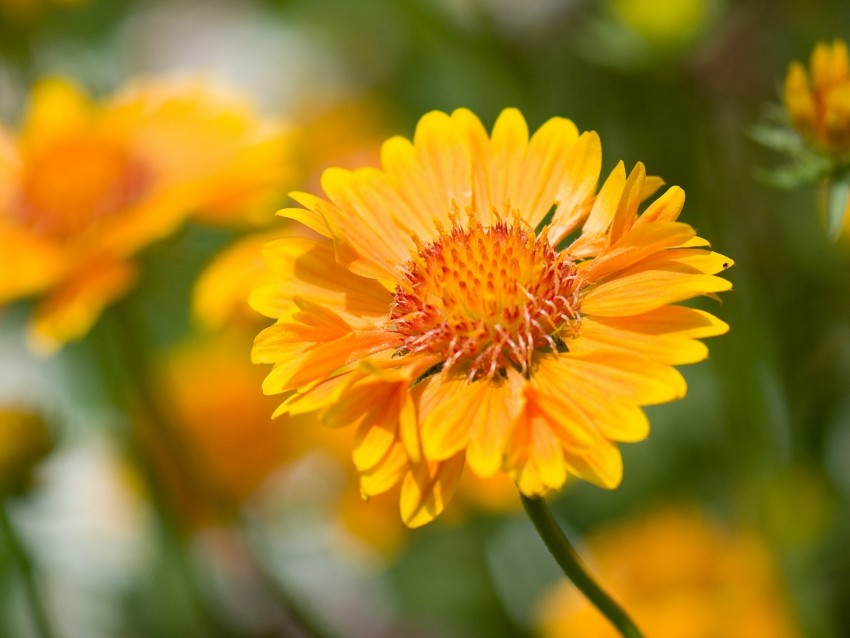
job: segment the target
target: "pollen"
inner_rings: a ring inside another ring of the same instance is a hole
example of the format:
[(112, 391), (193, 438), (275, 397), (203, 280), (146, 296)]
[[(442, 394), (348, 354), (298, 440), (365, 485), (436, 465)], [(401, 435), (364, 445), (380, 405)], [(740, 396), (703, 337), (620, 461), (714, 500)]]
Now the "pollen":
[(444, 370), (454, 369), (465, 373), (470, 381), (502, 375), (509, 366), (528, 376), (536, 352), (564, 350), (568, 340), (577, 334), (580, 320), (576, 268), (571, 259), (555, 250), (543, 235), (537, 236), (515, 214), (513, 224), (500, 219), (492, 226), (482, 226), (470, 213), (470, 220), (465, 228), (453, 217), (453, 227), (426, 245), (420, 245), (417, 253), (406, 265), (396, 289), (390, 315), (390, 328), (406, 337), (399, 353), (427, 353), (441, 358)]

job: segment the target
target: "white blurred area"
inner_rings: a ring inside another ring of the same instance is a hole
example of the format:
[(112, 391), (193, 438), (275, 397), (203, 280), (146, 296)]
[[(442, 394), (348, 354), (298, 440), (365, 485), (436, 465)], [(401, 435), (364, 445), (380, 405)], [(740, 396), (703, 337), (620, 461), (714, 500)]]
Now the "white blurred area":
[[(111, 638), (119, 634), (123, 600), (151, 557), (151, 519), (147, 505), (133, 488), (127, 468), (107, 441), (93, 437), (61, 449), (42, 464), (38, 476), (38, 485), (31, 498), (10, 507), (10, 514), (23, 541), (33, 557), (48, 611), (57, 622), (62, 638)], [(13, 607), (20, 612), (21, 636), (26, 636), (27, 606), (22, 599)]]
[[(151, 514), (114, 442), (108, 438), (108, 420), (119, 418), (94, 401), (81, 401), (70, 388), (61, 360), (36, 358), (27, 351), (21, 338), (21, 328), (11, 314), (0, 321), (0, 405), (33, 410), (45, 418), (57, 444), (53, 452), (36, 467), (28, 495), (8, 500), (8, 514), (33, 563), (39, 588), (43, 592), (48, 613), (61, 622), (60, 638), (114, 638), (122, 612), (120, 603), (150, 557)], [(20, 585), (13, 590), (13, 600), (3, 601), (3, 607), (12, 613), (21, 638), (31, 635), (29, 609)], [(75, 388), (85, 394), (83, 384)]]
[(268, 112), (286, 116), (304, 109), (309, 104), (311, 109), (330, 105), (344, 96), (361, 90), (328, 35), (301, 25), (294, 25), (252, 3), (214, 0), (210, 1), (156, 2), (142, 4), (139, 11), (129, 17), (120, 35), (119, 48), (126, 53), (127, 76), (178, 73), (207, 73), (244, 91)]

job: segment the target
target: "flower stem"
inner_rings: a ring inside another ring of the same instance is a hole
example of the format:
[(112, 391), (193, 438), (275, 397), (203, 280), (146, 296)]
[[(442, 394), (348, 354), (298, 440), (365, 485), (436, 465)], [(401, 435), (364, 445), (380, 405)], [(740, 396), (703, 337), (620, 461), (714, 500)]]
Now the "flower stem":
[(622, 608), (601, 589), (588, 573), (580, 558), (552, 515), (543, 497), (528, 497), (520, 493), (522, 504), (542, 540), (565, 574), (584, 595), (617, 629), (624, 638), (642, 638), (642, 634), (635, 624)]
[(0, 500), (0, 535), (19, 571), (22, 579), (37, 634), (41, 638), (53, 638), (54, 634), (37, 585), (33, 566), (25, 548), (19, 538), (6, 511), (6, 504)]

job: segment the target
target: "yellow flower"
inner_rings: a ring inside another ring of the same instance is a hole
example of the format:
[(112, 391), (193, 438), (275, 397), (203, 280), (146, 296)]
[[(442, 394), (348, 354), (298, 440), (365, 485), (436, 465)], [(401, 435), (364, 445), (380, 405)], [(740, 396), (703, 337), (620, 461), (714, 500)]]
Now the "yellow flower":
[(251, 338), (244, 332), (227, 331), (206, 339), (189, 342), (171, 350), (166, 358), (160, 361), (156, 371), (158, 396), (169, 415), (178, 450), (155, 429), (142, 426), (142, 437), (156, 462), (158, 473), (164, 480), (169, 494), (189, 522), (204, 523), (228, 512), (215, 511), (222, 504), (233, 506), (247, 502), (274, 471), (315, 445), (308, 422), (282, 425), (269, 421), (270, 399), (255, 392), (261, 376), (245, 355)]
[[(587, 539), (587, 560), (613, 597), (629, 611), (646, 635), (656, 638), (749, 638), (755, 636), (786, 638), (797, 636), (772, 558), (761, 540), (753, 533), (735, 533), (715, 527), (696, 509), (669, 509), (595, 533)], [(569, 582), (561, 581), (545, 598), (538, 612), (538, 635), (549, 638), (579, 635), (583, 638), (614, 638), (620, 634)]]
[(697, 34), (704, 27), (715, 2), (711, 0), (609, 0), (609, 4), (614, 14), (627, 26), (651, 46), (658, 49), (678, 49), (693, 43)]
[(620, 483), (623, 463), (615, 441), (638, 441), (648, 434), (648, 422), (640, 406), (682, 398), (686, 382), (672, 366), (702, 360), (708, 351), (696, 338), (724, 333), (728, 326), (705, 312), (672, 304), (699, 295), (729, 290), (729, 282), (713, 275), (731, 263), (711, 250), (689, 225), (675, 221), (685, 200), (682, 190), (673, 186), (638, 216), (638, 205), (661, 185), (638, 164), (628, 177), (620, 162), (596, 194), (601, 161), (600, 141), (593, 131), (580, 135), (571, 121), (553, 117), (530, 138), (522, 114), (511, 108), (500, 115), (490, 137), (474, 114), (461, 108), (450, 115), (434, 111), (421, 119), (412, 142), (397, 136), (383, 144), (381, 169), (327, 169), (321, 182), (328, 201), (305, 193), (292, 194), (304, 207), (281, 212), (325, 236), (327, 241), (293, 238), (268, 243), (263, 253), (278, 281), (253, 292), (253, 307), (278, 321), (258, 334), (253, 351), (254, 362), (275, 364), (263, 385), (265, 393), (287, 395), (276, 414), (315, 412), (329, 426), (356, 426), (353, 457), (365, 496), (381, 493), (401, 482), (401, 517), (410, 527), (425, 524), (442, 511), (466, 465), (481, 478), (506, 471), (527, 496), (560, 487), (570, 474), (611, 489)]
[(837, 39), (831, 45), (823, 42), (817, 44), (812, 54), (809, 74), (800, 62), (791, 62), (785, 82), (785, 104), (794, 125), (807, 141), (820, 150), (840, 156), (850, 151), (850, 60), (846, 43)]
[(137, 275), (131, 256), (152, 242), (174, 231), (191, 212), (220, 220), (226, 212), (244, 214), (269, 205), (282, 173), (283, 141), (279, 128), (261, 120), (241, 98), (214, 89), (202, 80), (138, 82), (99, 104), (92, 101), (75, 85), (63, 79), (47, 79), (35, 86), (21, 132), (15, 137), (0, 128), (0, 262), (0, 304), (33, 294), (40, 297), (31, 325), (32, 343), (46, 351), (86, 334), (104, 307), (125, 293)]

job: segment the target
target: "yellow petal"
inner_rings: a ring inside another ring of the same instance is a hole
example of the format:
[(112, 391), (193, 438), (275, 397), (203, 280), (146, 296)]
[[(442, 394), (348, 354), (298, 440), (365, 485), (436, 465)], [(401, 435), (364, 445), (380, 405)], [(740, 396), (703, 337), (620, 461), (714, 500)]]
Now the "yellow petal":
[[(322, 236), (330, 238), (331, 235), (324, 218), (320, 213), (311, 208), (288, 207), (277, 211), (278, 216), (294, 220), (302, 224), (314, 232)], [(307, 193), (290, 193), (290, 196), (297, 199), (310, 197)]]
[(412, 467), (403, 482), (400, 503), (401, 516), (404, 523), (411, 528), (422, 526), (437, 517), (443, 510), (453, 494), (461, 477), (464, 465), (464, 459), (461, 453), (447, 460), (433, 463), (423, 463)]
[(639, 217), (635, 223), (635, 227), (650, 223), (661, 222), (675, 222), (678, 218), (684, 205), (685, 199), (685, 193), (679, 186), (673, 186), (651, 204), (647, 208)]
[(381, 331), (359, 333), (351, 332), (334, 340), (307, 346), (302, 352), (286, 352), (286, 358), (278, 361), (264, 381), (263, 390), (265, 394), (274, 394), (291, 390), (326, 377), (346, 364), (363, 358), (379, 351), (396, 347), (399, 341), (397, 336)]
[[(352, 382), (352, 371), (349, 370), (307, 387), (289, 396), (275, 411), (271, 418), (276, 418), (285, 414), (289, 414), (295, 416), (323, 410), (338, 401), (341, 391)], [(347, 422), (341, 425), (348, 425)]]
[(585, 317), (581, 323), (582, 336), (569, 344), (571, 351), (578, 353), (608, 349), (619, 350), (635, 355), (644, 356), (667, 364), (676, 365), (693, 363), (706, 359), (709, 349), (701, 342), (695, 339), (685, 338), (675, 334), (644, 334), (629, 329), (628, 318)]
[(497, 206), (493, 198), (492, 185), (491, 157), (490, 140), (486, 130), (477, 116), (467, 109), (460, 108), (454, 111), (451, 117), (470, 154), (470, 182), (472, 190), (472, 199), (471, 204), (477, 213), (480, 221), (484, 225), (492, 224), (492, 209)]
[(402, 445), (396, 443), (390, 447), (386, 454), (378, 464), (368, 470), (359, 472), (361, 493), (366, 497), (381, 494), (391, 489), (402, 479), (408, 467), (408, 461), (407, 456)]
[(385, 456), (397, 440), (398, 405), (381, 405), (376, 407), (359, 426), (354, 439), (352, 458), (357, 469), (362, 472), (373, 469)]
[(816, 113), (815, 100), (809, 82), (808, 74), (799, 62), (793, 62), (789, 67), (784, 88), (785, 105), (794, 124), (806, 135), (814, 135), (816, 128)]
[(295, 298), (301, 298), (342, 311), (354, 317), (367, 316), (375, 318), (387, 316), (393, 297), (382, 285), (373, 280), (356, 275), (336, 262), (334, 250), (330, 244), (309, 239), (291, 237), (270, 241), (264, 246), (262, 253), (266, 264), (274, 276), (275, 283), (257, 290), (251, 297), (251, 305), (259, 312), (271, 317), (278, 317), (293, 305)]
[[(522, 176), (522, 169), (528, 146), (528, 127), (522, 114), (516, 108), (508, 108), (503, 110), (497, 118), (492, 131), (490, 146), (490, 172), (491, 204), (501, 215), (509, 205), (515, 208), (514, 198), (518, 195)], [(491, 211), (478, 211), (484, 219)]]
[(515, 388), (509, 382), (467, 381), (464, 377), (438, 374), (428, 379), (421, 400), (420, 409), (423, 416), (421, 429), (423, 445), (426, 457), (432, 460), (443, 460), (467, 449), (468, 460), (473, 471), (480, 476), (490, 476), (499, 469), (511, 427), (521, 405)]
[(410, 235), (403, 232), (396, 224), (380, 193), (387, 191), (384, 174), (376, 169), (364, 168), (354, 171), (331, 167), (322, 174), (322, 187), (333, 205), (327, 209), (327, 214), (333, 216), (331, 227), (336, 227), (359, 256), (375, 264), (391, 276), (397, 272), (397, 267), (407, 261), (415, 247)]
[[(686, 392), (686, 384), (680, 373), (674, 367), (637, 356), (627, 356), (622, 353), (601, 351), (577, 355), (566, 353), (547, 358), (540, 362), (536, 375), (541, 375), (553, 383), (561, 384), (563, 394), (579, 397), (585, 387), (596, 388), (619, 399), (631, 401), (638, 405), (649, 405), (671, 401), (683, 397)], [(577, 390), (571, 390), (569, 384), (575, 384)]]
[(677, 247), (691, 239), (695, 234), (693, 228), (686, 224), (675, 222), (658, 222), (634, 227), (624, 234), (615, 244), (591, 261), (582, 262), (582, 273), (589, 281), (597, 281), (611, 274), (634, 266), (646, 258), (666, 249)]
[(193, 314), (200, 323), (209, 328), (221, 328), (232, 318), (240, 314), (244, 316), (249, 312), (248, 297), (255, 288), (271, 281), (270, 273), (264, 264), (261, 252), (264, 245), (273, 238), (278, 237), (279, 231), (252, 235), (239, 240), (218, 254), (210, 265), (206, 267), (196, 281), (192, 295)]
[(567, 477), (567, 469), (561, 444), (548, 422), (538, 410), (534, 402), (529, 402), (517, 424), (509, 453), (508, 467), (520, 491), (527, 496), (540, 496), (550, 489), (556, 489), (562, 486)]
[(551, 118), (534, 133), (528, 145), (527, 155), (521, 171), (521, 182), (512, 205), (516, 208), (532, 228), (536, 228), (554, 204), (559, 201), (561, 192), (565, 189), (565, 171), (571, 158), (571, 151), (578, 138), (578, 132), (575, 125), (569, 120), (564, 118)]
[(583, 234), (594, 235), (601, 235), (607, 232), (614, 218), (626, 184), (626, 175), (624, 163), (620, 160), (606, 180), (595, 200), (589, 216), (582, 229)]
[(666, 182), (659, 176), (647, 175), (640, 193), (640, 200), (641, 202), (645, 201), (654, 195)]
[[(632, 442), (644, 439), (649, 434), (649, 422), (642, 410), (635, 404), (634, 397), (609, 383), (601, 387), (595, 383), (596, 379), (577, 376), (564, 376), (562, 369), (557, 366), (541, 366), (536, 372), (532, 380), (533, 392), (529, 394), (529, 400), (533, 401), (547, 420), (565, 450), (577, 454), (605, 443), (605, 439)], [(632, 388), (626, 388), (627, 393), (632, 393)]]
[(612, 222), (609, 234), (609, 245), (615, 244), (632, 225), (636, 219), (638, 206), (642, 200), (643, 185), (646, 175), (645, 166), (639, 161), (629, 175), (624, 186), (622, 195)]
[(646, 270), (635, 274), (619, 277), (590, 289), (585, 295), (582, 301), (582, 312), (587, 315), (618, 316), (641, 314), (662, 306), (706, 294), (727, 291), (733, 287), (730, 281), (715, 276), (692, 274), (685, 274), (668, 270)]
[(90, 99), (79, 86), (67, 79), (58, 77), (49, 77), (38, 82), (32, 90), (29, 104), (21, 135), (21, 144), (30, 153), (51, 145), (58, 139), (87, 127), (96, 110)]
[(428, 182), (434, 189), (433, 197), (437, 199), (432, 210), (427, 212), (432, 216), (438, 211), (438, 215), (447, 214), (452, 208), (453, 203), (463, 210), (472, 203), (471, 168), (470, 152), (465, 142), (464, 135), (457, 125), (457, 119), (438, 111), (432, 111), (421, 118), (417, 125), (413, 142), (422, 167), (429, 177)]
[(590, 204), (601, 172), (601, 142), (596, 132), (584, 132), (570, 149), (563, 175), (563, 181), (557, 197), (559, 203), (553, 215), (548, 234), (549, 239), (555, 246), (587, 219), (590, 209)]
[(57, 283), (66, 267), (66, 259), (60, 244), (11, 224), (5, 224), (0, 221), (0, 261), (3, 265), (0, 269), (0, 303), (11, 301), (40, 292)]
[(564, 451), (564, 457), (568, 468), (571, 473), (584, 480), (607, 489), (616, 488), (621, 483), (623, 475), (623, 466), (621, 453), (614, 443), (606, 443), (590, 450), (575, 454), (568, 450)]
[(110, 261), (98, 260), (75, 274), (41, 300), (34, 313), (28, 335), (31, 346), (38, 352), (50, 354), (67, 342), (83, 337), (94, 324), (105, 307), (123, 295), (135, 282), (137, 271), (134, 265), (125, 261)]

